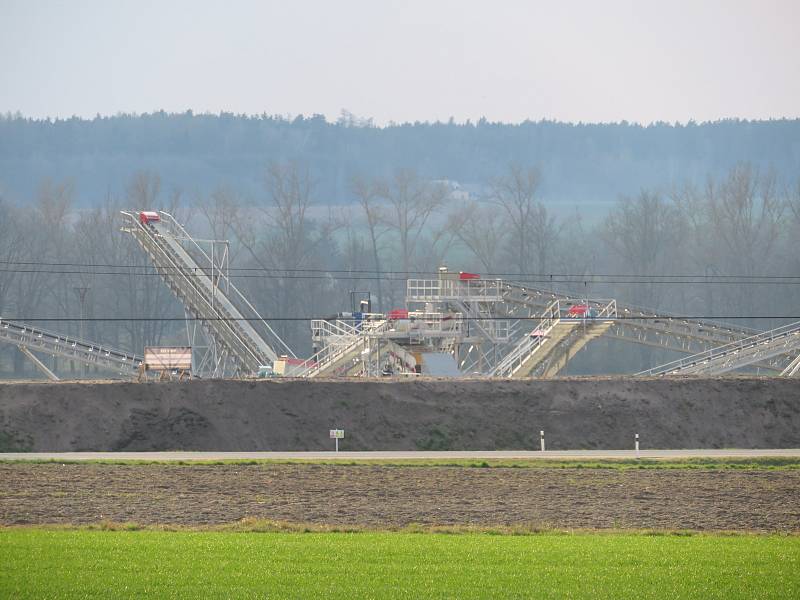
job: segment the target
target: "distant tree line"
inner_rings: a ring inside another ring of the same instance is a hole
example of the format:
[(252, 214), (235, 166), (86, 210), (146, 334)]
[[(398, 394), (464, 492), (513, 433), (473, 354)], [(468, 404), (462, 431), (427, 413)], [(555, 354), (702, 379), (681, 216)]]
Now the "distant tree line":
[(482, 191), (510, 164), (537, 165), (542, 178), (538, 194), (547, 205), (581, 206), (584, 211), (597, 213), (596, 202), (612, 203), (620, 194), (633, 195), (643, 188), (658, 189), (690, 181), (700, 185), (708, 175), (718, 179), (739, 162), (748, 162), (760, 170), (772, 169), (782, 178), (795, 177), (800, 167), (800, 120), (745, 121), (739, 120), (681, 124), (656, 123), (646, 126), (628, 123), (593, 124), (532, 121), (515, 124), (494, 123), (483, 119), (476, 122), (416, 122), (377, 127), (348, 113), (332, 123), (320, 115), (289, 117), (266, 115), (159, 113), (119, 116), (90, 119), (33, 120), (17, 115), (0, 116), (0, 195), (20, 205), (31, 202), (43, 177), (72, 182), (75, 206), (99, 206), (110, 192), (120, 197), (129, 178), (138, 171), (158, 172), (165, 190), (181, 190), (187, 203), (225, 185), (252, 202), (262, 193), (261, 174), (264, 164), (295, 161), (313, 166), (319, 203), (337, 205), (356, 202), (350, 183), (357, 176), (391, 178), (400, 166), (414, 171), (425, 180), (454, 180)]

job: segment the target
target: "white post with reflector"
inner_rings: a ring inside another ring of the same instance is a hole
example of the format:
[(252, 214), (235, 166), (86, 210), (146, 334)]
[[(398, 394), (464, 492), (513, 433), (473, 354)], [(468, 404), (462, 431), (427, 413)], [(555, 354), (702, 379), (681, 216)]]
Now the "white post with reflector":
[(540, 429), (540, 441), (541, 451), (545, 453), (545, 444), (544, 431)]
[(637, 432), (635, 435), (635, 448), (636, 458), (638, 459), (640, 458), (639, 445), (639, 435)]

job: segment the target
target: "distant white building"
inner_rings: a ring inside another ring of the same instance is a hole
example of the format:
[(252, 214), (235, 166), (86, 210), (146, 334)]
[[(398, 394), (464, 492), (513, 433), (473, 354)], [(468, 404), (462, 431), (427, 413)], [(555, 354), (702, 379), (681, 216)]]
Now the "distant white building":
[(469, 201), (471, 198), (471, 194), (465, 189), (462, 186), (459, 182), (451, 180), (444, 179), (442, 180), (435, 180), (430, 183), (445, 186), (449, 191), (449, 196), (451, 200), (464, 201)]

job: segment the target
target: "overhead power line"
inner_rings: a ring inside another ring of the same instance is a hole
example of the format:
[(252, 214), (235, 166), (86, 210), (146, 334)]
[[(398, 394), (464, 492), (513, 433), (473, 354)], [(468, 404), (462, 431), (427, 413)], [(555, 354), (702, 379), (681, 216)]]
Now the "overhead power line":
[[(666, 273), (650, 274), (610, 273), (576, 273), (556, 272), (550, 273), (474, 272), (484, 279), (506, 278), (514, 281), (520, 278), (539, 278), (543, 279), (560, 278), (590, 279), (602, 277), (649, 279), (688, 279), (717, 280), (739, 279), (758, 280), (800, 280), (800, 275), (795, 276), (787, 275), (699, 274), (684, 273), (680, 274)], [(273, 273), (282, 274), (286, 273), (317, 274), (327, 278), (328, 274), (339, 274), (352, 275), (393, 276), (425, 278), (436, 278), (439, 274), (429, 271), (409, 271), (362, 269), (283, 268), (255, 267), (230, 267), (225, 270), (232, 273), (243, 272)], [(151, 265), (135, 264), (105, 263), (56, 262), (42, 261), (20, 261), (0, 260), (0, 265), (17, 265), (25, 267), (60, 267), (126, 269), (147, 269), (155, 272), (155, 267)], [(186, 267), (159, 267), (164, 270), (186, 270)], [(9, 268), (0, 272), (33, 272)], [(47, 272), (70, 273), (73, 271), (61, 271), (37, 270), (34, 272)], [(457, 274), (456, 270), (450, 274)]]
[[(173, 322), (196, 321), (249, 321), (253, 322), (270, 321), (295, 321), (328, 320), (340, 317), (327, 316), (240, 318), (214, 317), (86, 317), (3, 317), (0, 321), (5, 321), (21, 323), (46, 322)], [(678, 322), (685, 321), (759, 319), (769, 319), (800, 320), (800, 316), (786, 315), (674, 315), (632, 316), (621, 315), (613, 318), (587, 319), (587, 322), (608, 320), (652, 321), (658, 320)], [(462, 317), (461, 322), (474, 321), (507, 320), (541, 321), (541, 316), (489, 316), (485, 317)], [(576, 318), (575, 322), (581, 322), (581, 318)], [(719, 323), (713, 324), (719, 328)]]
[[(552, 276), (535, 278), (517, 275), (512, 282), (520, 284), (621, 284), (625, 285), (646, 284), (691, 285), (800, 285), (800, 277), (783, 276), (779, 277), (756, 277), (742, 276), (738, 280), (732, 278), (713, 280), (698, 275), (696, 279), (675, 279), (668, 276), (656, 279), (651, 276), (628, 276), (628, 278), (609, 278), (626, 276), (596, 275)], [(368, 281), (406, 281), (409, 277), (396, 275), (329, 274), (299, 274), (293, 271), (291, 274), (245, 273), (240, 274), (234, 273), (230, 274), (230, 279), (303, 280)], [(112, 276), (137, 277), (162, 276), (155, 267), (138, 266), (139, 271), (64, 270), (58, 269), (0, 269), (0, 273), (61, 275)], [(210, 271), (187, 269), (182, 269), (184, 277), (210, 277)], [(429, 274), (430, 279), (436, 279)]]

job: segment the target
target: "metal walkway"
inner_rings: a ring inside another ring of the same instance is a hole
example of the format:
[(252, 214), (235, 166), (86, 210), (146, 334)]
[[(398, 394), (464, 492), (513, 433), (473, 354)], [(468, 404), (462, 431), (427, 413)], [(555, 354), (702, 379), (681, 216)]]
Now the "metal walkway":
[[(694, 319), (686, 319), (681, 316), (618, 302), (616, 308), (618, 317), (605, 336), (684, 353), (693, 353), (749, 337), (760, 332), (753, 329), (732, 324)], [(599, 310), (603, 302), (583, 299), (576, 295), (535, 288), (512, 282), (504, 282), (504, 300), (509, 303), (529, 305), (543, 309), (556, 298), (563, 303), (577, 304), (586, 303)]]
[(35, 352), (75, 361), (84, 365), (91, 366), (114, 372), (125, 377), (135, 377), (143, 360), (141, 357), (102, 345), (49, 331), (23, 323), (0, 319), (0, 341), (15, 345), (49, 378), (57, 380), (57, 376), (31, 352)]
[(555, 300), (548, 306), (541, 319), (530, 332), (522, 338), (491, 372), (490, 376), (513, 377), (524, 377), (535, 375), (547, 378), (555, 376), (565, 367), (569, 360), (589, 342), (607, 331), (616, 316), (616, 304), (614, 300), (600, 301), (601, 308), (590, 318), (572, 317), (563, 314), (559, 300)]
[[(273, 364), (280, 354), (296, 356), (231, 282), (225, 268), (214, 255), (214, 241), (196, 240), (167, 212), (159, 212), (162, 221), (143, 223), (139, 221), (139, 212), (122, 212), (131, 222), (126, 230), (132, 234), (147, 253), (164, 281), (185, 307), (187, 314), (200, 321), (209, 341), (210, 347), (195, 371), (210, 376), (256, 374), (260, 366)], [(210, 254), (199, 245), (204, 241), (211, 244)]]
[[(470, 307), (467, 316), (473, 325), (473, 330), (480, 330), (481, 322), (502, 325), (504, 317), (512, 334), (504, 340), (488, 331), (484, 333), (484, 344), (473, 343), (466, 347), (466, 352), (477, 356), (458, 360), (463, 371), (522, 376), (521, 361), (528, 351), (540, 352), (533, 340), (526, 340), (521, 336), (532, 332), (524, 323), (542, 317), (554, 301), (561, 303), (561, 310), (576, 304), (586, 304), (599, 314), (607, 301), (593, 300), (566, 293), (542, 289), (511, 281), (474, 279), (460, 280), (457, 274), (441, 268), (438, 279), (408, 280), (407, 303), (438, 305), (440, 310), (450, 309), (463, 312), (465, 306)], [(733, 324), (689, 318), (632, 305), (617, 304), (614, 318), (605, 320), (602, 328), (585, 329), (586, 339), (577, 343), (559, 362), (562, 369), (578, 349), (591, 339), (600, 336), (692, 355), (744, 340), (762, 332)], [(753, 364), (759, 368), (778, 374), (790, 368), (800, 372), (800, 362), (789, 364), (795, 357), (790, 349), (774, 353), (761, 353)], [(544, 370), (554, 375), (559, 370), (548, 367)], [(571, 338), (577, 341), (580, 337), (576, 332)], [(456, 351), (464, 354), (455, 343)]]
[[(460, 371), (502, 377), (555, 376), (573, 356), (591, 340), (606, 332), (616, 317), (616, 302), (612, 300), (590, 300), (561, 297), (551, 293), (531, 293), (523, 286), (503, 280), (485, 280), (474, 278), (463, 278), (442, 268), (437, 280), (409, 280), (407, 286), (407, 300), (408, 304), (424, 304), (443, 312), (452, 311), (462, 315), (467, 324), (466, 334), (453, 340), (451, 346)], [(570, 318), (569, 311), (576, 304), (584, 305), (586, 317)]]
[[(717, 375), (752, 365), (777, 356), (789, 353), (797, 354), (800, 350), (800, 321), (793, 324), (781, 327), (748, 337), (741, 340), (674, 361), (636, 374), (638, 376), (686, 375), (700, 374), (705, 375)], [(798, 369), (798, 358), (796, 358), (782, 371), (782, 375), (795, 375)]]
[[(617, 317), (602, 335), (606, 337), (687, 354), (698, 354), (721, 346), (740, 341), (761, 333), (757, 330), (733, 324), (707, 320), (687, 319), (678, 315), (631, 305), (618, 303), (616, 307)], [(556, 298), (563, 303), (577, 304), (586, 303), (597, 310), (602, 309), (602, 301), (587, 300), (568, 294), (535, 288), (512, 282), (504, 282), (504, 300), (509, 303), (525, 305), (542, 310)], [(761, 357), (755, 363), (758, 367), (778, 374), (786, 367), (787, 361), (794, 357), (787, 351)]]

